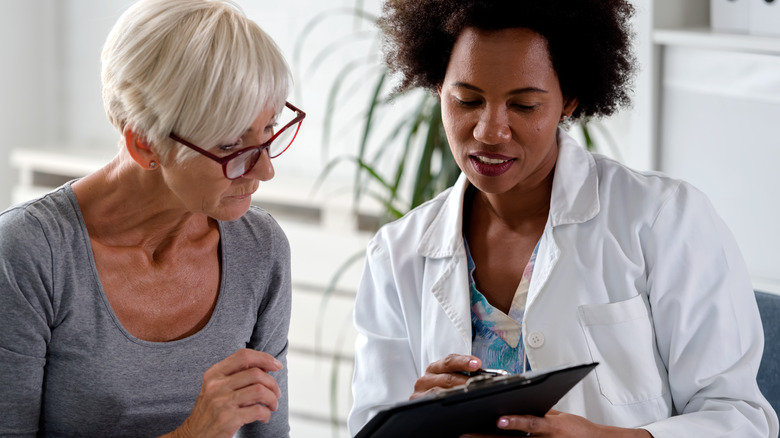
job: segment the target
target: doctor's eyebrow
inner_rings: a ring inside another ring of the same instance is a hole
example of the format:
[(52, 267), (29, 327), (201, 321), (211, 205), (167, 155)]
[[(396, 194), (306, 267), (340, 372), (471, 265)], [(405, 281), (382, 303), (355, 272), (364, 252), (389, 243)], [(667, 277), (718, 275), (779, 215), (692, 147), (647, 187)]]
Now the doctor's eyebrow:
[[(530, 87), (524, 87), (511, 90), (505, 94), (510, 95), (532, 93), (548, 93), (548, 91), (537, 87), (528, 86)], [(449, 85), (457, 88), (463, 88), (471, 90), (480, 93), (484, 93), (484, 90), (471, 84), (464, 82), (454, 82)]]

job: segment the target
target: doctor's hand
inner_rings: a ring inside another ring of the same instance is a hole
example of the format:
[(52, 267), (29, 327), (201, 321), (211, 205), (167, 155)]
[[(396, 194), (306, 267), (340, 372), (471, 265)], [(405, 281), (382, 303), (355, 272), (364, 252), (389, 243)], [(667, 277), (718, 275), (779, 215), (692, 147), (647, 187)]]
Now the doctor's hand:
[(266, 353), (249, 349), (241, 349), (209, 368), (204, 374), (200, 391), (191, 414), (180, 427), (164, 437), (177, 438), (204, 437), (232, 437), (242, 425), (257, 421), (268, 422), (272, 412), (277, 409), (281, 391), (276, 381), (268, 372), (278, 371), (282, 369), (282, 364), (272, 356)]
[(442, 359), (432, 363), (426, 368), (426, 374), (421, 377), (415, 382), (414, 393), (410, 396), (410, 400), (418, 398), (443, 389), (465, 384), (469, 377), (465, 373), (476, 371), (481, 367), (481, 360), (473, 356), (452, 354)]
[[(582, 417), (551, 410), (543, 417), (524, 415), (514, 416), (510, 415), (499, 417), (497, 424), (498, 428), (506, 430), (517, 430), (527, 432), (526, 436), (556, 438), (593, 437), (604, 438), (652, 438), (651, 434), (643, 429), (627, 429), (595, 424)], [(466, 434), (459, 438), (501, 438), (493, 435)]]

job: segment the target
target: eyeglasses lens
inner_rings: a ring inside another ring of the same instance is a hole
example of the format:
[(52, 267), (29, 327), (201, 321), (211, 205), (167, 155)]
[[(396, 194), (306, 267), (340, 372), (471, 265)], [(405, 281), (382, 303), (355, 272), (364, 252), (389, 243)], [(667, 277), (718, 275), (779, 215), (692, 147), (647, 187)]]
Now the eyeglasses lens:
[(290, 145), (294, 139), (300, 126), (300, 123), (290, 126), (286, 129), (283, 129), (296, 117), (296, 113), (285, 106), (277, 117), (276, 129), (280, 129), (282, 130), (269, 146), (269, 155), (273, 158), (284, 152)]
[(269, 153), (271, 158), (274, 158), (284, 152), (291, 144), (297, 134), (300, 123), (297, 123), (280, 132), (278, 136), (273, 140), (269, 146)]
[(236, 179), (249, 172), (258, 160), (262, 149), (253, 149), (245, 153), (240, 155), (229, 161), (228, 162), (226, 168), (226, 176), (230, 179)]
[[(268, 147), (268, 151), (270, 158), (274, 158), (280, 155), (291, 145), (297, 134), (301, 124), (301, 121), (288, 127), (287, 125), (294, 120), (297, 114), (285, 106), (282, 112), (277, 118), (278, 123), (275, 125), (281, 130)], [(226, 168), (227, 177), (231, 179), (236, 179), (249, 172), (257, 162), (263, 149), (254, 149), (236, 157), (228, 162)]]

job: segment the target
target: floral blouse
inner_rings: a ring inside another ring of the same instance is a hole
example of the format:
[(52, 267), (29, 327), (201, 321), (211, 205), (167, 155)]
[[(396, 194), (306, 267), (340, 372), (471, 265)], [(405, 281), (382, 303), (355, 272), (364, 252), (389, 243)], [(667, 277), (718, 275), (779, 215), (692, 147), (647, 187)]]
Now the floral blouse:
[(482, 359), (482, 368), (501, 369), (517, 375), (531, 369), (526, 359), (522, 339), (522, 326), (527, 296), (539, 245), (537, 244), (525, 269), (514, 296), (508, 315), (491, 305), (487, 300), (477, 289), (474, 277), (476, 267), (469, 250), (468, 244), (464, 238), (468, 263), (470, 286), (472, 330), (472, 355)]

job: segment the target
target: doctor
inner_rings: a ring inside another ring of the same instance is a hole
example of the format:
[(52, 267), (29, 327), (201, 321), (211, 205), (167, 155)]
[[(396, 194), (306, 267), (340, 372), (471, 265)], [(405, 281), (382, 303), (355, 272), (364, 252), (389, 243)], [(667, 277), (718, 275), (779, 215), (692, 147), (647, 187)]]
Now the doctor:
[(370, 244), (354, 311), (358, 334), (350, 427), (353, 435), (383, 407), (466, 382), (459, 372), (498, 367), (516, 372), (592, 362), (601, 363), (542, 419), (516, 414), (496, 418), (497, 427), (545, 437), (777, 437), (778, 418), (759, 390), (755, 380), (763, 349), (762, 329), (748, 273), (735, 241), (704, 195), (689, 184), (657, 173), (637, 172), (605, 157), (587, 152), (561, 129), (570, 121), (610, 115), (629, 102), (628, 91), (633, 69), (628, 21), (634, 10), (625, 0), (464, 1), (398, 0), (386, 4), (381, 26), (387, 31), (387, 59), (391, 69), (402, 73), (402, 89), (420, 86), (436, 91), (441, 99), (442, 117), (452, 153), (463, 174), (452, 188), (380, 230)]

